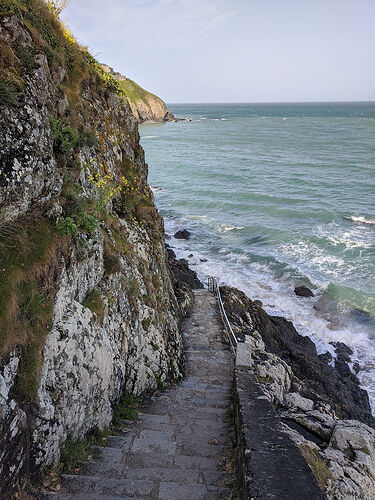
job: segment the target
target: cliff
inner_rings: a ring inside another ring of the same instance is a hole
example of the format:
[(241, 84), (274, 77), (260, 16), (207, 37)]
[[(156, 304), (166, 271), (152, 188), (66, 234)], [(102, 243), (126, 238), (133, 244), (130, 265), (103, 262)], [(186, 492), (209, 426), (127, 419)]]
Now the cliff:
[(118, 82), (105, 72), (90, 54), (78, 45), (42, 0), (6, 0), (1, 2), (0, 15), (0, 336), (0, 496), (16, 489), (22, 479), (31, 474), (35, 480), (42, 469), (58, 462), (61, 444), (68, 438), (74, 439), (94, 428), (101, 428), (111, 422), (113, 407), (125, 390), (136, 395), (154, 391), (162, 381), (178, 378), (181, 374), (181, 339), (179, 325), (182, 312), (190, 306), (191, 294), (187, 287), (176, 283), (169, 270), (164, 240), (163, 222), (155, 208), (152, 193), (147, 183), (147, 170), (132, 109)]
[(115, 71), (109, 66), (102, 64), (102, 68), (118, 82), (120, 87), (124, 92), (127, 98), (132, 111), (135, 118), (138, 123), (151, 122), (156, 122), (175, 121), (176, 119), (167, 107), (164, 101), (157, 96), (147, 91), (138, 85), (137, 83)]

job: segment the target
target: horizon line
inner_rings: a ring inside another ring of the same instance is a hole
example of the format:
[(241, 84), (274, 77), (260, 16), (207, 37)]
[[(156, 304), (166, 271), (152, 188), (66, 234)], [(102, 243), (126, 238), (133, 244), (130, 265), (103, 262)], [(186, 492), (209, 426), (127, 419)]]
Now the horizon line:
[(177, 101), (171, 102), (165, 101), (167, 105), (182, 104), (237, 104), (335, 104), (364, 103), (375, 103), (375, 99), (368, 100), (356, 100), (324, 101), (205, 101), (207, 102), (199, 101)]

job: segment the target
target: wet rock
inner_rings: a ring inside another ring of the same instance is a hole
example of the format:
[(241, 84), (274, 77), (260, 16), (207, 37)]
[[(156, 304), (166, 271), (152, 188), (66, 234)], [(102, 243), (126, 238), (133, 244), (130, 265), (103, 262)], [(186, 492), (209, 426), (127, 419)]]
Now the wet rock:
[(208, 261), (208, 259), (204, 258), (200, 258), (200, 262), (202, 262), (203, 263)]
[(182, 282), (186, 284), (192, 289), (204, 288), (202, 283), (198, 278), (196, 272), (190, 269), (188, 262), (184, 259), (177, 260), (173, 250), (167, 245), (166, 245), (168, 257), (168, 261), (170, 269), (173, 275), (175, 283)]
[(314, 293), (307, 287), (303, 285), (301, 286), (295, 287), (294, 292), (297, 296), (306, 297), (304, 298), (310, 297), (314, 297)]
[(358, 362), (356, 361), (353, 365), (353, 370), (355, 374), (358, 374), (361, 369), (361, 368)]
[(327, 351), (328, 352), (319, 355), (319, 357), (323, 362), (330, 363), (332, 361), (332, 357), (331, 353)]
[(191, 234), (188, 230), (184, 229), (182, 230), (180, 230), (175, 233), (174, 236), (177, 239), (185, 239), (185, 240), (189, 239)]
[[(367, 392), (360, 387), (359, 380), (350, 370), (347, 363), (337, 360), (334, 368), (318, 356), (315, 345), (309, 337), (299, 335), (292, 323), (284, 318), (269, 315), (242, 292), (230, 287), (221, 287), (222, 296), (227, 314), (232, 325), (236, 326), (236, 331), (257, 331), (261, 336), (267, 352), (275, 354), (291, 368), (293, 375), (301, 384), (301, 396), (315, 402), (328, 403), (339, 419), (355, 419), (375, 427), (375, 420), (372, 416)], [(338, 346), (341, 352), (349, 352), (346, 347)]]
[(331, 342), (330, 344), (334, 346), (337, 356), (337, 360), (340, 362), (345, 362), (347, 363), (351, 361), (351, 356), (353, 353), (352, 349), (345, 344), (341, 342)]

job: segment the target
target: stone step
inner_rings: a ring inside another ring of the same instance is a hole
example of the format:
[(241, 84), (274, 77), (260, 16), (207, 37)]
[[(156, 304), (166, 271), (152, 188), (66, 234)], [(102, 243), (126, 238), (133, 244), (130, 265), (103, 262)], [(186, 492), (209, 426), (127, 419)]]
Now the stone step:
[(118, 496), (99, 494), (91, 494), (83, 493), (85, 494), (73, 493), (74, 494), (67, 493), (63, 494), (59, 493), (48, 493), (41, 495), (38, 500), (104, 500), (102, 499), (109, 500), (145, 500), (145, 497), (134, 497)]
[(222, 341), (222, 328), (217, 315), (215, 298), (206, 292), (199, 292), (191, 317), (184, 323), (183, 332), (186, 349), (186, 378), (178, 385), (165, 391), (152, 399), (134, 422), (123, 421), (129, 432), (120, 435), (108, 437), (108, 447), (94, 447), (95, 462), (84, 462), (81, 466), (81, 476), (62, 475), (62, 489), (59, 495), (52, 497), (58, 500), (78, 499), (93, 500), (145, 499), (152, 500), (214, 500), (230, 498), (231, 492), (224, 486), (231, 478), (226, 471), (226, 459), (229, 452), (231, 426), (228, 422), (228, 411), (231, 406), (231, 394), (233, 383), (233, 355)]
[(176, 469), (196, 469), (200, 471), (212, 471), (217, 472), (222, 469), (222, 457), (207, 457), (199, 455), (190, 456), (177, 454), (173, 456), (169, 456), (153, 454), (135, 453), (126, 454), (125, 463), (126, 467), (131, 468), (169, 468), (173, 467)]
[(121, 463), (116, 463), (94, 462), (82, 462), (81, 465), (81, 474), (87, 476), (97, 476), (109, 478), (120, 479), (125, 477), (125, 465)]
[[(168, 466), (160, 466), (160, 461), (161, 457), (159, 455), (159, 460), (155, 460), (152, 467), (146, 467), (142, 464), (139, 468), (130, 459), (126, 466), (123, 464), (104, 464), (100, 462), (85, 462), (81, 464), (81, 474), (85, 476), (93, 476), (114, 479), (129, 479), (159, 481), (167, 481), (178, 482), (179, 484), (200, 483), (217, 486), (224, 486), (225, 482), (221, 479), (224, 477), (222, 472), (213, 470), (188, 469), (184, 468), (177, 468), (172, 459)], [(191, 460), (190, 464), (195, 466), (194, 460)]]
[[(182, 415), (191, 415), (193, 419), (193, 414), (198, 415), (194, 418), (204, 418), (204, 415), (225, 415), (229, 408), (229, 401), (224, 408), (221, 404), (218, 407), (209, 405), (200, 405), (183, 401), (174, 400), (173, 398), (165, 398), (152, 402), (149, 408), (142, 409), (144, 413), (148, 413), (174, 417), (173, 416), (177, 414)], [(175, 423), (172, 418), (171, 423)]]
[(106, 478), (98, 476), (70, 475), (62, 475), (61, 477), (62, 487), (70, 493), (78, 493), (82, 495), (94, 494), (103, 496), (132, 497), (150, 497), (152, 493), (154, 493), (157, 485), (153, 481), (130, 479), (120, 479)]
[(202, 484), (195, 484), (181, 485), (177, 483), (169, 482), (161, 482), (159, 488), (159, 493), (158, 500), (213, 500), (224, 499), (229, 493), (228, 489), (213, 487), (215, 486), (209, 486)]
[(101, 462), (106, 463), (113, 464), (120, 463), (123, 461), (125, 453), (123, 449), (119, 448), (103, 447), (97, 446), (93, 446), (93, 455), (95, 459)]

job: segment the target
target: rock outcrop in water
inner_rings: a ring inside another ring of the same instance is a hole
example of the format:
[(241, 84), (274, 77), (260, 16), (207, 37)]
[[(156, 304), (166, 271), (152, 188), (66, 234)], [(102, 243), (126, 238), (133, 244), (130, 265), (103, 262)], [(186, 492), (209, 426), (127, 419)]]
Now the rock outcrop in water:
[(64, 29), (42, 0), (26, 2), (11, 0), (1, 6), (0, 27), (0, 253), (1, 267), (0, 302), (0, 497), (16, 489), (21, 479), (31, 473), (35, 479), (41, 470), (58, 462), (61, 445), (68, 439), (82, 437), (87, 431), (108, 425), (112, 417), (112, 408), (124, 391), (139, 394), (155, 390), (162, 381), (178, 378), (181, 374), (181, 340), (179, 326), (181, 315), (191, 304), (191, 293), (186, 285), (179, 285), (170, 273), (164, 239), (163, 221), (158, 214), (147, 181), (147, 170), (133, 113), (118, 84)]
[[(346, 360), (339, 354), (334, 366), (327, 364), (324, 357), (318, 356), (315, 346), (311, 340), (298, 334), (292, 323), (281, 317), (269, 316), (260, 305), (250, 299), (242, 292), (233, 288), (221, 287), (224, 306), (236, 336), (250, 345), (251, 372), (267, 397), (275, 407), (286, 431), (296, 443), (312, 469), (321, 487), (329, 499), (369, 499), (375, 497), (375, 420), (371, 413), (367, 392), (360, 388), (358, 379), (350, 370)], [(343, 351), (342, 345), (339, 351)]]
[(120, 87), (124, 92), (127, 98), (135, 119), (138, 123), (153, 122), (158, 122), (177, 121), (177, 120), (168, 108), (163, 100), (157, 96), (145, 90), (132, 80), (117, 72), (107, 65), (102, 64), (102, 68), (108, 73), (112, 75), (119, 83)]

